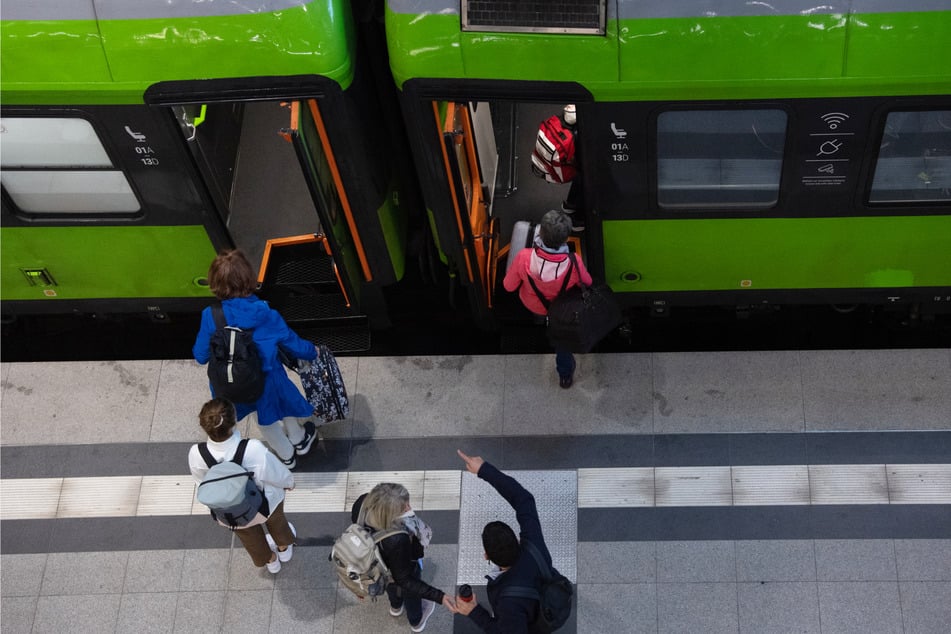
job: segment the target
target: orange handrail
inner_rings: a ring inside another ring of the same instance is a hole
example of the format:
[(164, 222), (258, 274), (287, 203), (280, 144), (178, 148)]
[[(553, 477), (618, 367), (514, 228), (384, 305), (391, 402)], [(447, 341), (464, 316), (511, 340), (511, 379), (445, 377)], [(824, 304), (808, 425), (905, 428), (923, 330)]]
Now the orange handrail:
[[(468, 277), (470, 284), (474, 279), (474, 277), (468, 255), (468, 251), (464, 241), (464, 233), (462, 225), (463, 218), (463, 214), (458, 204), (458, 199), (447, 150), (445, 144), (444, 139), (440, 137), (440, 143), (446, 175), (448, 179), (450, 189), (452, 205), (456, 215), (460, 244), (463, 251)], [(453, 119), (455, 103), (449, 102), (447, 112), (447, 121), (451, 122)], [(439, 124), (439, 114), (437, 105), (434, 100), (432, 104), (438, 130), (442, 133), (442, 128)]]
[(333, 151), (330, 145), (325, 126), (317, 106), (316, 100), (310, 98), (307, 103), (316, 124), (318, 132), (343, 209), (344, 216), (354, 242), (354, 247), (360, 263), (366, 281), (372, 281), (373, 277), (366, 256), (365, 250), (362, 243), (351, 208), (338, 168)]

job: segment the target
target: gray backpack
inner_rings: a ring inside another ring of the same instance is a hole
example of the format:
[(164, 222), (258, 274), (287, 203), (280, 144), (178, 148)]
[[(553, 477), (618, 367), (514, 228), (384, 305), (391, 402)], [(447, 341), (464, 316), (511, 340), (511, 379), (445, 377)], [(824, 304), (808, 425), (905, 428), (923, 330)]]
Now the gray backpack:
[(249, 439), (241, 439), (233, 458), (218, 463), (207, 449), (207, 443), (198, 443), (199, 452), (209, 468), (198, 488), (197, 497), (200, 502), (208, 506), (214, 519), (232, 529), (240, 528), (253, 524), (260, 513), (265, 519), (269, 513), (266, 498), (253, 480), (253, 473), (241, 466)]
[(354, 593), (361, 600), (368, 597), (375, 601), (376, 597), (384, 593), (387, 585), (394, 580), (384, 561), (378, 545), (385, 538), (405, 531), (394, 529), (374, 532), (362, 525), (354, 523), (349, 526), (335, 542), (329, 557), (342, 584)]

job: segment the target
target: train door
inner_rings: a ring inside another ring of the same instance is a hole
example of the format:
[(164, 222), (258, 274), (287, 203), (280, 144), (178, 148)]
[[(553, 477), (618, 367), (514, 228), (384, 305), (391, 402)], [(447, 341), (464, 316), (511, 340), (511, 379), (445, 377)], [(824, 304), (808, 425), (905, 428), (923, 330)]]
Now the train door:
[(336, 258), (345, 273), (341, 280), (346, 295), (353, 297), (360, 292), (364, 281), (371, 282), (373, 277), (345, 188), (327, 134), (317, 101), (312, 99), (290, 103), (289, 124), (283, 131), (287, 139), (291, 141), (301, 166), (304, 180), (317, 209), (325, 235)]
[[(168, 107), (179, 124), (184, 139), (230, 241), (219, 245), (240, 247), (259, 270), (260, 296), (270, 303), (302, 337), (323, 341), (337, 352), (366, 350), (369, 346), (369, 320), (360, 302), (366, 282), (374, 278), (364, 257), (360, 239), (316, 99), (256, 99), (253, 93), (240, 100), (203, 102), (202, 95), (194, 95), (185, 103), (167, 103), (160, 84), (151, 93), (153, 104)], [(179, 101), (183, 93), (168, 90)]]
[[(441, 124), (442, 143), (441, 151), (447, 188), (450, 193), (450, 205), (462, 253), (461, 274), (474, 290), (470, 294), (477, 315), (487, 319), (494, 302), (499, 229), (498, 219), (492, 215), (491, 210), (494, 195), (497, 158), (491, 133), (491, 121), (488, 103), (447, 102), (442, 109), (435, 101), (432, 106)], [(491, 144), (490, 148), (479, 149), (479, 138), (484, 146)]]
[(261, 263), (268, 240), (322, 231), (319, 217), (292, 146), (279, 134), (288, 123), (290, 105), (280, 101), (232, 101), (171, 106), (219, 217), (226, 228), (233, 245), (243, 250), (256, 267)]
[[(549, 183), (533, 173), (531, 158), (540, 122), (563, 112), (564, 103), (504, 100), (478, 101), (458, 99), (450, 101), (425, 101), (426, 105), (436, 114), (440, 144), (428, 146), (427, 152), (435, 169), (433, 182), (429, 184), (429, 204), (441, 242), (440, 247), (470, 289), (473, 316), (482, 325), (494, 327), (501, 321), (521, 321), (529, 317), (517, 299), (504, 291), (501, 284), (510, 252), (525, 247), (526, 226), (536, 223), (549, 209), (561, 209), (563, 201), (569, 197), (570, 184)], [(570, 237), (570, 247), (583, 256), (581, 246), (582, 232)], [(517, 233), (519, 244), (509, 244)]]

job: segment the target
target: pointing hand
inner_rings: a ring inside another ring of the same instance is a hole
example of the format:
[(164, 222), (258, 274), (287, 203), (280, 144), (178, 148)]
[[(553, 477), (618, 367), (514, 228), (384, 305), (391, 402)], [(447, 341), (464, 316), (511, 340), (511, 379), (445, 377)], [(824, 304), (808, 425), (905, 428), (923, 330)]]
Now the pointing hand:
[(466, 468), (469, 472), (477, 475), (484, 462), (483, 458), (476, 456), (471, 457), (467, 455), (460, 450), (457, 449), (457, 453), (466, 464)]

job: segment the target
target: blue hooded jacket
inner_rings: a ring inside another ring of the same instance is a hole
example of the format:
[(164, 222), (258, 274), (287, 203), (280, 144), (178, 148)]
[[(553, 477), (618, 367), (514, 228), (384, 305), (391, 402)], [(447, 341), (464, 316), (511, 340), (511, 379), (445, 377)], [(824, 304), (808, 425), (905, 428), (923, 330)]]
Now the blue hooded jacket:
[[(227, 324), (244, 329), (253, 329), (253, 338), (258, 347), (265, 376), (265, 389), (259, 400), (253, 404), (235, 404), (237, 417), (240, 420), (256, 409), (259, 425), (269, 425), (289, 416), (304, 418), (313, 415), (313, 409), (287, 375), (278, 357), (278, 344), (298, 359), (315, 360), (317, 352), (314, 344), (299, 337), (286, 323), (278, 312), (270, 308), (267, 302), (251, 294), (247, 297), (222, 300), (222, 306)], [(193, 356), (199, 364), (206, 364), (210, 357), (210, 341), (216, 327), (210, 306), (202, 311), (201, 323), (193, 349)]]

